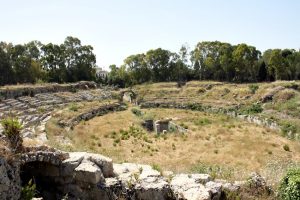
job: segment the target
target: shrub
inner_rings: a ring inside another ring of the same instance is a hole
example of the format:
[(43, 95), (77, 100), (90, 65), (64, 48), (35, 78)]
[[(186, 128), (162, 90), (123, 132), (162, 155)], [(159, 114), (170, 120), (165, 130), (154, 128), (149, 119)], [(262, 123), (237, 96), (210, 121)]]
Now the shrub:
[(256, 94), (255, 93), (259, 88), (259, 86), (254, 84), (250, 84), (252, 85), (249, 85), (249, 90), (250, 90), (252, 94)]
[(260, 104), (252, 104), (252, 105), (245, 109), (244, 112), (246, 114), (253, 114), (260, 113), (264, 110), (263, 109)]
[(161, 173), (162, 175), (162, 167), (161, 169), (160, 165), (156, 164), (152, 164), (152, 168), (157, 171)]
[(286, 143), (283, 147), (284, 150), (286, 151), (290, 151), (290, 149), (288, 145)]
[(204, 126), (212, 123), (211, 120), (210, 120), (206, 118), (202, 118), (202, 119), (195, 120), (194, 123), (195, 125), (200, 126)]
[(172, 143), (172, 149), (175, 150), (176, 150), (176, 147), (174, 143)]
[(295, 134), (297, 130), (297, 129), (295, 125), (288, 122), (284, 122), (286, 123), (282, 123), (281, 126), (281, 130), (284, 136), (285, 134), (285, 136), (290, 133), (293, 134), (288, 136), (290, 137), (293, 137), (294, 132)]
[(230, 93), (230, 90), (228, 88), (224, 88), (223, 92), (224, 90), (224, 95)]
[(188, 103), (187, 106), (188, 109), (199, 111), (203, 111), (204, 109), (201, 104), (197, 103)]
[(73, 103), (73, 104), (70, 105), (69, 108), (70, 111), (74, 111), (74, 112), (78, 111), (78, 106), (77, 105)]
[(288, 170), (287, 174), (284, 176), (280, 184), (279, 191), (279, 195), (282, 200), (300, 200), (300, 168), (296, 168)]
[(30, 179), (28, 183), (23, 188), (22, 186), (21, 195), (21, 199), (24, 200), (29, 200), (33, 199), (36, 193), (36, 186), (32, 181), (32, 179)]
[(201, 93), (205, 93), (207, 91), (203, 88), (199, 88), (197, 92), (201, 94)]
[(1, 123), (4, 129), (3, 134), (9, 139), (10, 145), (13, 151), (14, 152), (18, 152), (22, 151), (22, 141), (23, 143), (22, 137), (20, 134), (20, 132), (22, 128), (22, 126), (17, 119), (12, 118), (2, 119)]
[(143, 115), (142, 114), (141, 110), (140, 110), (136, 108), (132, 108), (131, 111), (133, 114), (139, 117)]

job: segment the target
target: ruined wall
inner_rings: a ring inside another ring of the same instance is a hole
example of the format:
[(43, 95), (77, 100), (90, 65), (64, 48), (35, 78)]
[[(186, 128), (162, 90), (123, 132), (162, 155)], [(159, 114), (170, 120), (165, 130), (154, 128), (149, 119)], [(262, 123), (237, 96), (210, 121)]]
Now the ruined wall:
[(0, 199), (5, 200), (18, 200), (20, 197), (21, 190), (20, 173), (20, 169), (18, 161), (10, 161), (10, 162), (4, 157), (0, 157)]
[(58, 123), (63, 126), (72, 128), (77, 125), (80, 121), (86, 121), (91, 119), (97, 116), (101, 116), (106, 114), (110, 112), (118, 111), (122, 111), (127, 109), (126, 105), (121, 103), (112, 103), (114, 104), (110, 104), (98, 107), (99, 108), (92, 109), (73, 118), (67, 122), (61, 121)]
[(95, 82), (82, 81), (82, 82), (66, 84), (49, 84), (38, 86), (26, 86), (22, 87), (22, 86), (17, 87), (13, 88), (15, 87), (0, 88), (0, 100), (3, 99), (15, 98), (23, 96), (34, 96), (35, 94), (46, 93), (64, 92), (67, 91), (75, 91), (81, 89), (93, 89), (97, 88), (97, 86)]

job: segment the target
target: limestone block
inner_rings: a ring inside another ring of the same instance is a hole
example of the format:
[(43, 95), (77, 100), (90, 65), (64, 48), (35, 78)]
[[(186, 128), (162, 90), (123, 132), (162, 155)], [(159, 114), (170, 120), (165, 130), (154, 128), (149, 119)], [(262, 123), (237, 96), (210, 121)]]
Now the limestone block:
[(171, 187), (174, 193), (179, 199), (194, 200), (210, 200), (211, 198), (211, 194), (209, 190), (210, 189), (205, 188), (203, 184), (199, 183), (201, 182), (204, 183), (209, 181), (210, 178), (209, 175), (203, 174), (195, 174), (191, 175), (183, 174), (179, 174), (175, 176), (174, 176), (172, 180), (171, 181)]
[(81, 163), (78, 167), (75, 168), (75, 180), (80, 182), (84, 182), (94, 184), (96, 184), (101, 181), (104, 181), (104, 178), (101, 169), (93, 163), (91, 162), (83, 162), (85, 163)]
[(86, 159), (94, 163), (99, 167), (100, 167), (103, 174), (105, 178), (109, 177), (112, 177), (114, 175), (113, 170), (113, 166), (112, 159), (99, 154), (98, 154), (89, 153), (85, 155)]
[(222, 189), (222, 185), (221, 183), (217, 183), (212, 181), (210, 181), (206, 183), (205, 186), (208, 190), (209, 189), (210, 192), (212, 197), (212, 200), (219, 200), (221, 197)]

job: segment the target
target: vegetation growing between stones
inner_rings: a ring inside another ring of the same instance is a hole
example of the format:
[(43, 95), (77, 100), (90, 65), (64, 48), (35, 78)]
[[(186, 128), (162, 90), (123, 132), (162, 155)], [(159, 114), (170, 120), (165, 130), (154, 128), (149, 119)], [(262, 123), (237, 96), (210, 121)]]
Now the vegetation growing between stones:
[(31, 178), (28, 183), (24, 186), (22, 187), (21, 194), (21, 199), (24, 200), (31, 200), (35, 197), (36, 193), (36, 185)]
[(20, 134), (20, 132), (22, 128), (22, 126), (17, 119), (11, 118), (7, 118), (2, 120), (1, 119), (1, 123), (4, 128), (3, 132), (4, 134), (8, 139), (10, 143), (10, 146), (13, 152), (18, 153), (22, 151), (23, 147), (22, 141), (23, 143), (22, 137)]

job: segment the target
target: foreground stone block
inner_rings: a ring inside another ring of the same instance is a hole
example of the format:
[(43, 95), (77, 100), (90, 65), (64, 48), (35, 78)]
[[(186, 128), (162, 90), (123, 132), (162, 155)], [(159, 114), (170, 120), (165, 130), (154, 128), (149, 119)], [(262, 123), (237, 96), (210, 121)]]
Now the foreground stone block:
[(209, 175), (203, 174), (196, 174), (190, 175), (184, 174), (180, 174), (175, 176), (172, 180), (170, 184), (173, 191), (176, 196), (176, 198), (188, 200), (210, 200), (211, 198), (211, 194), (210, 190), (206, 188), (203, 184), (209, 181), (210, 179)]
[(78, 181), (85, 182), (89, 183), (96, 184), (101, 181), (104, 181), (104, 178), (101, 169), (93, 163), (89, 162), (83, 162), (85, 163), (81, 163), (78, 167), (75, 168), (75, 180)]

